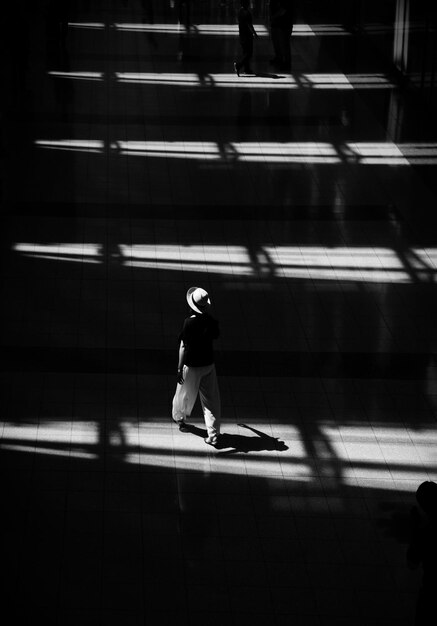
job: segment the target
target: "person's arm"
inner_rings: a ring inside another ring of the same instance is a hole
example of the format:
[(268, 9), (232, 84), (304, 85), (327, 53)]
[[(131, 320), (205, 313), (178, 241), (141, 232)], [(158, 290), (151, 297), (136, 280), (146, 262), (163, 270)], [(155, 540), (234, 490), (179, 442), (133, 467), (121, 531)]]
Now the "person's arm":
[(177, 382), (182, 385), (184, 382), (183, 373), (183, 369), (185, 357), (185, 345), (183, 341), (182, 340), (180, 341), (179, 350), (178, 366), (177, 375)]

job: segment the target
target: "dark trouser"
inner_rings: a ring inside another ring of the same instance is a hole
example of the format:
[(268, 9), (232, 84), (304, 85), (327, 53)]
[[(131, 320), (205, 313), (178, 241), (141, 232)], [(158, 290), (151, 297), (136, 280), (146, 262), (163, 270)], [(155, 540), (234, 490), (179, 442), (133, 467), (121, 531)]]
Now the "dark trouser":
[(281, 28), (277, 26), (271, 26), (271, 38), (274, 51), (274, 60), (279, 63), (281, 62), (282, 58), (281, 32)]
[(293, 25), (285, 25), (283, 26), (273, 26), (271, 29), (271, 37), (274, 50), (275, 60), (279, 65), (285, 68), (291, 68), (291, 37)]
[(286, 68), (291, 68), (291, 42), (292, 26), (288, 26), (281, 29), (282, 38), (281, 36), (282, 60), (283, 63)]
[(242, 58), (236, 64), (238, 69), (242, 68), (246, 72), (251, 72), (251, 66), (250, 68), (251, 61), (253, 54), (253, 38), (252, 37), (248, 38), (240, 38), (240, 43), (242, 48), (243, 54)]
[[(178, 18), (180, 23), (184, 23), (187, 27), (190, 26), (191, 20), (190, 14), (191, 14), (190, 8), (191, 2), (191, 0), (179, 0)], [(185, 17), (184, 14), (184, 10), (185, 12)]]

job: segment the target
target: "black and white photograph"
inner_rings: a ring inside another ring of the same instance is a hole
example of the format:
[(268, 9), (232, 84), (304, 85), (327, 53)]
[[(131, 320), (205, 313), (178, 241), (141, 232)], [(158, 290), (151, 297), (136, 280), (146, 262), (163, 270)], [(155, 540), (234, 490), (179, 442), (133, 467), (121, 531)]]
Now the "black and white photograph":
[(1, 581), (0, 623), (6, 626), (434, 626), (436, 622), (437, 562), (437, 3), (420, 0), (8, 0), (2, 8), (2, 90), (0, 112), (1, 351), (0, 458)]

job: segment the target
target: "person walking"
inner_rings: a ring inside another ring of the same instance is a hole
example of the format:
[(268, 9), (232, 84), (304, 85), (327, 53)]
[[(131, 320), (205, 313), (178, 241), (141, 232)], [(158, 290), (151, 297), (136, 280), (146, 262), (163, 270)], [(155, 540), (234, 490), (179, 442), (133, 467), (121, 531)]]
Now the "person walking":
[(430, 626), (435, 623), (436, 616), (435, 603), (435, 593), (437, 586), (437, 484), (432, 481), (425, 481), (420, 484), (416, 491), (416, 500), (419, 507), (413, 507), (411, 513), (411, 536), (406, 555), (409, 568), (416, 569), (422, 566), (422, 584), (418, 594), (416, 603), (415, 626)]
[(208, 445), (216, 446), (220, 433), (221, 403), (218, 383), (214, 360), (213, 341), (219, 337), (219, 324), (210, 314), (211, 301), (207, 291), (200, 287), (190, 287), (186, 294), (186, 299), (190, 309), (190, 316), (184, 320), (183, 327), (179, 337), (179, 353), (176, 390), (172, 404), (172, 418), (181, 431), (188, 431), (186, 420), (190, 415), (199, 394), (207, 432), (207, 436), (204, 440)]
[(253, 54), (253, 38), (258, 36), (253, 26), (253, 18), (250, 9), (250, 0), (241, 0), (241, 5), (238, 16), (239, 34), (239, 38), (243, 53), (242, 59), (234, 62), (234, 69), (238, 76), (240, 76), (240, 71), (242, 67), (245, 73), (252, 73), (251, 62)]
[(291, 70), (291, 39), (294, 23), (294, 9), (293, 0), (270, 0), (269, 7), (271, 36), (274, 52), (274, 57), (269, 61), (279, 69), (287, 71)]

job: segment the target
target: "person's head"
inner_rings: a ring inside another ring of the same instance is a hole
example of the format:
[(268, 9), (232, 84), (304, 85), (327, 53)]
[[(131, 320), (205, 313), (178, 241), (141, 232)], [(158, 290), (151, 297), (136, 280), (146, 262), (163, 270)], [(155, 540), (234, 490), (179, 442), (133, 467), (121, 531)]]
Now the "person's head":
[(187, 292), (186, 297), (187, 302), (191, 310), (201, 314), (207, 313), (211, 306), (211, 301), (209, 295), (207, 291), (200, 287), (190, 287)]
[(416, 491), (416, 500), (422, 510), (431, 517), (436, 518), (437, 516), (437, 484), (432, 481), (425, 481), (421, 483)]
[(250, 0), (240, 0), (240, 5), (241, 3), (242, 8), (247, 9), (249, 9), (250, 5)]

